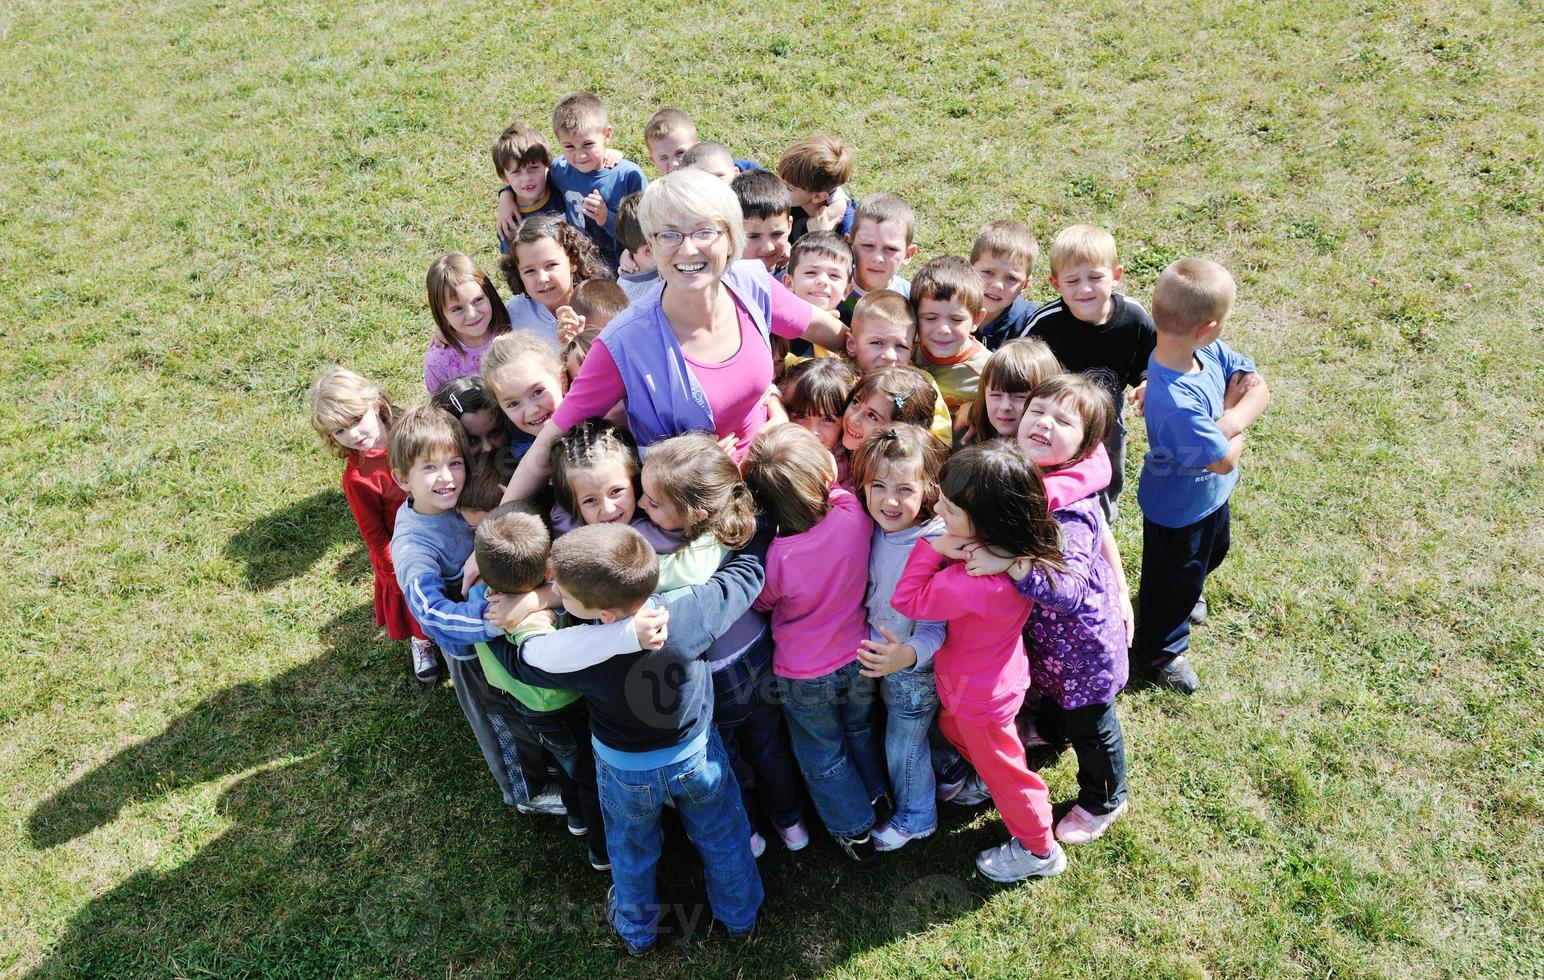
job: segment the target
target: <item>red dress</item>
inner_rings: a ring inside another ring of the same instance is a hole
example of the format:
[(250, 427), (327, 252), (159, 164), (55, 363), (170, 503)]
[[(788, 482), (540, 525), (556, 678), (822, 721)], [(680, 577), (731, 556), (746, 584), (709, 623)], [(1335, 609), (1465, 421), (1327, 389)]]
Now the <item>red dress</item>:
[(390, 551), (390, 544), (398, 511), (407, 497), (391, 477), (387, 451), (384, 447), (368, 454), (350, 452), (342, 477), (342, 489), (367, 547), (374, 572), (374, 606), (377, 626), (385, 626), (391, 639), (404, 640), (410, 636), (424, 638), (422, 631), (410, 615), (396, 578)]

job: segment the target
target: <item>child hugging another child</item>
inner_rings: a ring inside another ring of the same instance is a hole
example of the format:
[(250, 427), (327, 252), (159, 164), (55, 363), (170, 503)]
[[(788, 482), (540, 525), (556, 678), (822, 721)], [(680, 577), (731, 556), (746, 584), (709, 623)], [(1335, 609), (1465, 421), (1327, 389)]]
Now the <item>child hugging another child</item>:
[(509, 240), (522, 220), (539, 214), (565, 214), (565, 209), (560, 195), (553, 193), (549, 184), (551, 157), (549, 146), (539, 132), (524, 123), (517, 121), (510, 124), (492, 144), (491, 153), (495, 173), (503, 183), (498, 192), (498, 231), (501, 253), (507, 252)]
[(436, 332), (424, 357), (424, 380), (427, 391), (432, 394), (445, 381), (477, 373), (482, 356), (497, 337), (511, 329), (508, 312), (491, 279), (464, 253), (452, 252), (435, 261), (429, 269), (426, 278), (428, 304), (436, 326)]
[(556, 216), (544, 215), (522, 222), (510, 242), (509, 254), (502, 259), (500, 267), (513, 295), (506, 306), (509, 324), (513, 330), (531, 333), (553, 344), (559, 343), (558, 311), (571, 305), (576, 286), (596, 277), (606, 278), (608, 274), (593, 244), (579, 232)]
[(811, 136), (797, 141), (786, 149), (776, 168), (777, 174), (787, 186), (792, 207), (792, 228), (790, 240), (794, 244), (807, 233), (819, 231), (834, 231), (845, 238), (851, 234), (856, 205), (842, 186), (851, 176), (852, 156), (841, 140), (827, 136)]
[(444, 676), (444, 665), (410, 613), (396, 579), (391, 550), (391, 541), (399, 511), (407, 496), (392, 478), (388, 458), (389, 431), (402, 412), (373, 384), (351, 370), (334, 368), (320, 375), (309, 390), (312, 425), (327, 450), (345, 460), (342, 483), (343, 492), (368, 551), (374, 576), (374, 605), (376, 626), (385, 628), (393, 641), (408, 640), (413, 674), (421, 682), (429, 685)]

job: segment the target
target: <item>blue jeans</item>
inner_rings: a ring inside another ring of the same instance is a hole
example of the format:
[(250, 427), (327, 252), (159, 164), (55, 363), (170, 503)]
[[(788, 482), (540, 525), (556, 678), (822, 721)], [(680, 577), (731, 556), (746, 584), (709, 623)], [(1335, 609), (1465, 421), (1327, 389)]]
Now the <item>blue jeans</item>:
[(595, 758), (599, 793), (611, 861), (616, 902), (612, 925), (626, 942), (637, 949), (654, 946), (661, 910), (656, 897), (655, 878), (661, 847), (661, 813), (666, 800), (673, 800), (688, 836), (702, 857), (708, 898), (714, 915), (730, 932), (743, 933), (752, 930), (765, 893), (750, 847), (750, 827), (741, 804), (737, 782), (719, 736), (710, 726), (704, 747), (675, 763), (655, 769), (638, 771), (615, 768), (597, 754)]
[(1064, 739), (1072, 745), (1078, 762), (1077, 778), (1079, 786), (1077, 804), (1091, 815), (1102, 815), (1113, 811), (1128, 795), (1123, 735), (1113, 702), (1089, 705), (1074, 709), (1063, 709), (1048, 697), (1041, 702), (1038, 719), (1038, 732), (1054, 745)]
[[(599, 805), (594, 754), (590, 738), (589, 715), (582, 699), (554, 711), (536, 712), (515, 701), (531, 735), (558, 761), (565, 805), (576, 805), (588, 828), (587, 842), (596, 855), (603, 858), (608, 854), (602, 814)], [(570, 792), (575, 800), (574, 804), (569, 803)]]
[(885, 794), (884, 778), (872, 727), (875, 681), (860, 675), (857, 660), (827, 675), (805, 679), (778, 678), (778, 689), (788, 724), (793, 751), (819, 813), (829, 832), (838, 837), (861, 837), (875, 824), (874, 800)]
[(746, 812), (754, 827), (757, 808), (778, 827), (787, 828), (803, 819), (802, 794), (799, 773), (787, 744), (782, 713), (771, 693), (771, 642), (768, 634), (730, 665), (712, 673), (715, 691), (714, 721), (738, 779)]
[(939, 704), (934, 673), (930, 666), (921, 670), (903, 670), (885, 676), (882, 680), (882, 690), (888, 710), (885, 732), (885, 755), (894, 796), (894, 812), (890, 823), (906, 834), (917, 835), (932, 832), (937, 824), (936, 783), (928, 735)]

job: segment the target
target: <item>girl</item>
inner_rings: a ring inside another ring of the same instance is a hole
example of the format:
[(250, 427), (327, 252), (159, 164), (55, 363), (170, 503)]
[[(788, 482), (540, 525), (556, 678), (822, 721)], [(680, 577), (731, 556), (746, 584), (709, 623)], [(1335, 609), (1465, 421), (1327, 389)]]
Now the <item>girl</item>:
[(966, 412), (967, 427), (957, 442), (962, 446), (997, 438), (1014, 439), (1031, 390), (1040, 383), (1062, 372), (1061, 366), (1046, 344), (1037, 338), (1020, 338), (1008, 342), (990, 356), (983, 368), (977, 394)]
[(431, 395), (444, 382), (453, 378), (476, 374), (482, 357), (495, 338), (511, 329), (508, 313), (491, 279), (465, 254), (453, 251), (431, 264), (426, 279), (428, 302), (437, 329), (424, 358), (424, 376), (426, 388)]
[(893, 423), (920, 425), (926, 428), (931, 426), (936, 398), (936, 390), (927, 374), (907, 364), (873, 370), (865, 374), (851, 392), (842, 421), (841, 445), (849, 452), (855, 452), (869, 435), (880, 428)]
[(414, 675), (421, 683), (434, 684), (446, 671), (433, 646), (410, 615), (397, 581), (389, 549), (397, 514), (407, 496), (391, 477), (387, 451), (389, 430), (401, 411), (373, 384), (352, 371), (336, 367), (322, 374), (310, 388), (311, 423), (328, 451), (345, 460), (342, 482), (343, 492), (365, 542), (374, 574), (374, 602), (376, 626), (385, 627), (392, 640), (408, 639)]
[[(990, 557), (991, 568), (1008, 571), (1021, 595), (1034, 602), (1027, 635), (1035, 687), (1042, 695), (1037, 716), (1024, 730), (1026, 744), (1040, 745), (1070, 742), (1078, 759), (1078, 802), (1055, 827), (1056, 837), (1066, 844), (1083, 844), (1098, 839), (1127, 808), (1123, 735), (1113, 702), (1128, 680), (1128, 639), (1122, 619), (1123, 582), (1103, 553), (1102, 544), (1108, 532), (1096, 496), (1088, 496), (1051, 512), (1062, 531), (1061, 575), (1046, 575), (1044, 568), (1020, 559)], [(1082, 461), (1100, 447), (1112, 423), (1113, 410), (1107, 392), (1081, 376), (1060, 375), (1034, 388), (1025, 417), (1025, 453), (1040, 467), (1052, 473)]]
[(842, 444), (842, 420), (851, 390), (859, 379), (857, 369), (843, 358), (813, 358), (799, 363), (787, 371), (780, 382), (782, 403), (789, 421), (811, 431), (836, 458), (838, 474), (837, 485), (847, 489), (851, 488), (849, 472), (851, 455)]
[[(714, 722), (738, 776), (745, 807), (755, 829), (756, 802), (788, 849), (801, 850), (810, 840), (804, 824), (798, 772), (786, 742), (781, 710), (773, 699), (763, 696), (772, 669), (772, 641), (765, 613), (751, 609), (706, 652), (715, 686)], [(731, 457), (715, 440), (700, 431), (670, 438), (653, 445), (642, 467), (640, 504), (658, 529), (679, 535), (692, 550), (704, 537), (728, 551), (744, 548), (756, 530), (755, 503)], [(752, 851), (759, 857), (766, 846), (759, 833), (752, 833)]]
[(872, 735), (873, 679), (862, 675), (856, 652), (868, 636), (863, 605), (872, 525), (853, 494), (833, 486), (836, 476), (835, 460), (812, 433), (798, 426), (782, 425), (763, 430), (752, 443), (744, 464), (748, 487), (776, 529), (765, 560), (766, 582), (754, 608), (772, 613), (773, 669), (790, 731), (793, 750), (821, 818), (838, 843), (855, 861), (871, 860), (876, 849), (870, 833), (876, 821), (875, 803), (886, 794), (879, 756)]
[(538, 432), (562, 402), (566, 388), (561, 358), (553, 344), (531, 334), (515, 332), (498, 339), (485, 355), (481, 368), (481, 377), (496, 404), (519, 432), (531, 438)]
[(513, 330), (530, 332), (553, 344), (558, 342), (557, 309), (571, 304), (575, 286), (593, 277), (607, 277), (607, 270), (592, 242), (558, 215), (540, 215), (522, 222), (511, 240), (509, 254), (501, 260), (501, 269), (513, 295), (506, 310)]
[(499, 451), (508, 447), (510, 440), (510, 424), (498, 407), (482, 378), (475, 376), (453, 378), (436, 388), (431, 397), (431, 404), (447, 411), (457, 418), (466, 434), (473, 457), (497, 460)]
[(894, 815), (871, 833), (877, 850), (897, 850), (911, 840), (932, 834), (937, 826), (936, 786), (928, 736), (938, 704), (932, 658), (946, 637), (943, 621), (915, 621), (897, 612), (891, 604), (895, 585), (916, 541), (944, 534), (943, 522), (932, 512), (939, 495), (938, 478), (949, 451), (923, 427), (903, 424), (882, 428), (864, 442), (853, 459), (853, 473), (858, 492), (876, 526), (871, 539), (866, 607), (868, 634), (858, 654), (864, 676), (879, 679), (888, 709), (885, 731), (885, 754), (895, 801)]
[(972, 538), (1002, 554), (1015, 556), (1038, 574), (1065, 571), (1059, 526), (1047, 511), (1045, 493), (1039, 471), (1013, 444), (994, 440), (958, 451), (943, 468), (937, 510), (947, 534), (916, 543), (894, 591), (893, 607), (908, 618), (949, 620), (949, 631), (935, 658), (941, 730), (982, 776), (1012, 836), (1005, 844), (982, 852), (975, 863), (984, 876), (1005, 882), (1058, 874), (1065, 868), (1065, 856), (1052, 834), (1049, 796), (1044, 781), (1028, 768), (1014, 721), (1030, 682), (1021, 633), (1033, 606), (1004, 574), (971, 578), (962, 562), (965, 541)]
[(564, 346), (562, 353), (565, 380), (571, 385), (581, 370), (583, 363), (600, 331), (599, 327), (586, 327)]

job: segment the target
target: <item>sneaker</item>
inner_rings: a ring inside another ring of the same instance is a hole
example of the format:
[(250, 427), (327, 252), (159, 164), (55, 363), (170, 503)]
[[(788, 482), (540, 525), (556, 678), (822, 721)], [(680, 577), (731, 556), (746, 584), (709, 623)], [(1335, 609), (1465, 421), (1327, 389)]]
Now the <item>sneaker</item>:
[(1107, 813), (1099, 815), (1091, 814), (1079, 805), (1072, 808), (1055, 827), (1055, 835), (1058, 840), (1070, 845), (1086, 844), (1097, 840), (1127, 810), (1127, 801), (1123, 800), (1116, 808)]
[(788, 827), (773, 827), (789, 851), (799, 851), (805, 848), (809, 843), (810, 838), (802, 820)]
[(1189, 695), (1195, 693), (1199, 687), (1198, 676), (1184, 655), (1179, 655), (1164, 664), (1153, 668), (1153, 683), (1157, 686)]
[(590, 865), (594, 870), (602, 872), (609, 872), (612, 866), (609, 857), (605, 857), (596, 853), (594, 849), (587, 847), (587, 858)]
[(652, 943), (646, 946), (635, 946), (624, 938), (616, 928), (616, 887), (613, 883), (608, 889), (605, 901), (605, 914), (607, 921), (612, 927), (616, 937), (630, 955), (636, 958), (641, 958), (650, 954), (655, 947)]
[(561, 816), (565, 816), (567, 811), (560, 794), (556, 788), (548, 787), (536, 796), (524, 801), (516, 803), (516, 809), (521, 813)]
[(589, 829), (584, 818), (580, 815), (570, 812), (566, 812), (566, 823), (568, 832), (573, 836), (580, 837), (587, 835)]
[(753, 858), (758, 859), (766, 852), (766, 840), (757, 832), (753, 830), (749, 840)]
[(726, 937), (729, 942), (733, 944), (742, 946), (751, 944), (755, 938), (759, 922), (759, 917), (748, 930), (741, 932), (732, 931), (725, 928)]
[(913, 840), (929, 836), (935, 831), (929, 830), (921, 833), (911, 834), (901, 830), (888, 821), (878, 825), (872, 830), (870, 835), (874, 842), (875, 850), (879, 852), (892, 852), (900, 849)]
[(866, 833), (861, 837), (856, 838), (846, 837), (836, 837), (835, 841), (850, 858), (859, 863), (869, 863), (875, 858), (876, 850), (871, 834)]
[(973, 773), (965, 779), (957, 783), (949, 784), (940, 787), (940, 797), (945, 801), (961, 806), (971, 807), (979, 805), (990, 800), (991, 794), (979, 774)]
[(1197, 601), (1188, 615), (1189, 622), (1194, 625), (1198, 625), (1206, 621), (1209, 610), (1208, 602), (1203, 594)]
[(416, 679), (426, 685), (432, 685), (445, 676), (446, 669), (434, 644), (430, 640), (413, 637), (409, 639), (413, 671)]
[(1044, 857), (1036, 856), (1021, 844), (1015, 836), (1005, 844), (982, 851), (977, 857), (976, 866), (983, 875), (995, 881), (1006, 883), (1021, 881), (1030, 877), (1049, 877), (1061, 873), (1066, 867), (1065, 851), (1054, 842), (1050, 853)]

